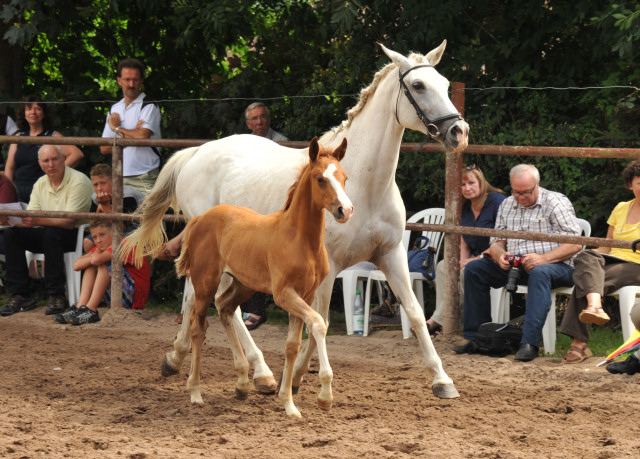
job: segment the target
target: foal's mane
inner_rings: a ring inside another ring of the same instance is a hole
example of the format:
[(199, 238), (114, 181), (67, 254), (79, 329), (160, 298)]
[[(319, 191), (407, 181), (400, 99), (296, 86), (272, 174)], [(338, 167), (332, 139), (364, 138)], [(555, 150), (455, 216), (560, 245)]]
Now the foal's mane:
[[(370, 85), (361, 90), (359, 100), (355, 106), (348, 110), (347, 115), (347, 119), (343, 121), (340, 125), (330, 130), (334, 135), (334, 136), (349, 127), (352, 121), (363, 109), (369, 99), (375, 92), (380, 82), (388, 73), (397, 68), (397, 67), (393, 62), (386, 65), (375, 74), (373, 80)], [(418, 63), (429, 63), (424, 55), (416, 53), (411, 53), (409, 59), (416, 61)]]

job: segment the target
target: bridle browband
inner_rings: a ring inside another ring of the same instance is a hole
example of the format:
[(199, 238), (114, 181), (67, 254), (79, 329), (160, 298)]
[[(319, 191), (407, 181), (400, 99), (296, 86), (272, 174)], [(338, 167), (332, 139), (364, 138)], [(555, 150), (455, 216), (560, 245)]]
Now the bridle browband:
[[(415, 100), (404, 80), (407, 74), (416, 69), (424, 67), (435, 67), (427, 63), (409, 68), (404, 74), (399, 70), (399, 79), (400, 85), (403, 89), (405, 95), (416, 111), (416, 114), (425, 126), (430, 137), (436, 140), (442, 141), (443, 135), (443, 130), (445, 134), (454, 122), (459, 120), (463, 120), (461, 113), (457, 112), (440, 117), (430, 121), (429, 119), (419, 106)], [(400, 92), (400, 87), (396, 103), (396, 109), (395, 113), (397, 122), (400, 124), (398, 116), (398, 108)]]

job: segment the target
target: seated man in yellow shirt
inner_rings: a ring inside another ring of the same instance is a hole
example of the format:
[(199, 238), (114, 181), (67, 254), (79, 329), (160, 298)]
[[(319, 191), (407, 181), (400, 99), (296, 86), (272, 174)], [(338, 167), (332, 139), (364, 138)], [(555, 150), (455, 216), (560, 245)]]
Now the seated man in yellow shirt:
[[(11, 296), (7, 304), (0, 308), (0, 315), (7, 316), (18, 312), (36, 308), (36, 299), (29, 287), (29, 275), (25, 250), (45, 255), (44, 288), (49, 297), (46, 314), (57, 314), (63, 312), (68, 305), (65, 293), (65, 285), (64, 252), (75, 250), (77, 231), (77, 222), (70, 218), (25, 217), (19, 225), (5, 229), (6, 257), (6, 287)], [(38, 152), (38, 161), (45, 174), (35, 183), (30, 199), (28, 210), (37, 210), (79, 212), (89, 212), (93, 188), (91, 182), (85, 174), (65, 166), (62, 150), (55, 145), (43, 145)], [(0, 224), (7, 224), (8, 217), (0, 217)]]

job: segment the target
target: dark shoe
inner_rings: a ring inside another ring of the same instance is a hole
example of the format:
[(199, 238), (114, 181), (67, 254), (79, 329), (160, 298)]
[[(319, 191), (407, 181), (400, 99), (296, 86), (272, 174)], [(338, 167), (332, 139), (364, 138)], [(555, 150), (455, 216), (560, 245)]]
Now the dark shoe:
[(90, 309), (86, 306), (81, 306), (76, 312), (75, 316), (71, 320), (72, 325), (79, 325), (91, 323), (96, 323), (101, 320), (98, 312)]
[(244, 323), (248, 330), (253, 330), (257, 329), (260, 325), (266, 321), (266, 316), (259, 316), (254, 314), (250, 314), (248, 318), (246, 319)]
[(633, 375), (640, 372), (640, 359), (633, 354), (624, 361), (611, 363), (605, 367), (607, 371), (613, 374), (622, 374)]
[(31, 310), (37, 307), (36, 298), (32, 296), (23, 296), (18, 294), (14, 294), (4, 306), (0, 310), (0, 316), (9, 316), (18, 312)]
[(452, 350), (458, 354), (468, 353), (469, 354), (473, 354), (478, 353), (479, 349), (479, 348), (475, 341), (471, 340), (466, 343), (467, 344), (456, 346)]
[(75, 316), (78, 310), (78, 308), (74, 305), (70, 307), (67, 310), (60, 314), (53, 315), (53, 319), (62, 324), (67, 324), (72, 323), (72, 320)]
[(53, 295), (49, 297), (47, 308), (45, 314), (48, 315), (60, 314), (66, 311), (69, 306), (66, 297), (63, 295)]
[(515, 356), (515, 360), (526, 362), (530, 361), (534, 359), (538, 356), (538, 348), (530, 344), (522, 343), (519, 348)]

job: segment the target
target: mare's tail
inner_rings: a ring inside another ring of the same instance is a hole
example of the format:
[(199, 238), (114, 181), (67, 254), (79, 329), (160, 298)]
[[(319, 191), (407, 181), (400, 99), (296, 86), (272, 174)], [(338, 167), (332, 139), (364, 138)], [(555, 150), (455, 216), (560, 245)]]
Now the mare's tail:
[(177, 214), (179, 210), (176, 194), (176, 180), (183, 167), (192, 157), (198, 151), (199, 147), (192, 147), (175, 152), (162, 169), (150, 193), (136, 211), (138, 215), (142, 215), (141, 224), (136, 230), (129, 234), (118, 252), (121, 259), (126, 259), (135, 248), (134, 261), (137, 266), (142, 264), (143, 257), (150, 256), (154, 258), (158, 256), (167, 237), (166, 233), (162, 224), (162, 218), (169, 207), (173, 208)]
[(184, 235), (182, 243), (181, 253), (175, 262), (175, 266), (178, 277), (189, 275), (190, 271), (190, 260), (188, 246), (189, 248), (189, 241), (191, 233), (195, 224), (199, 220), (200, 216), (196, 216), (189, 222), (184, 231)]

